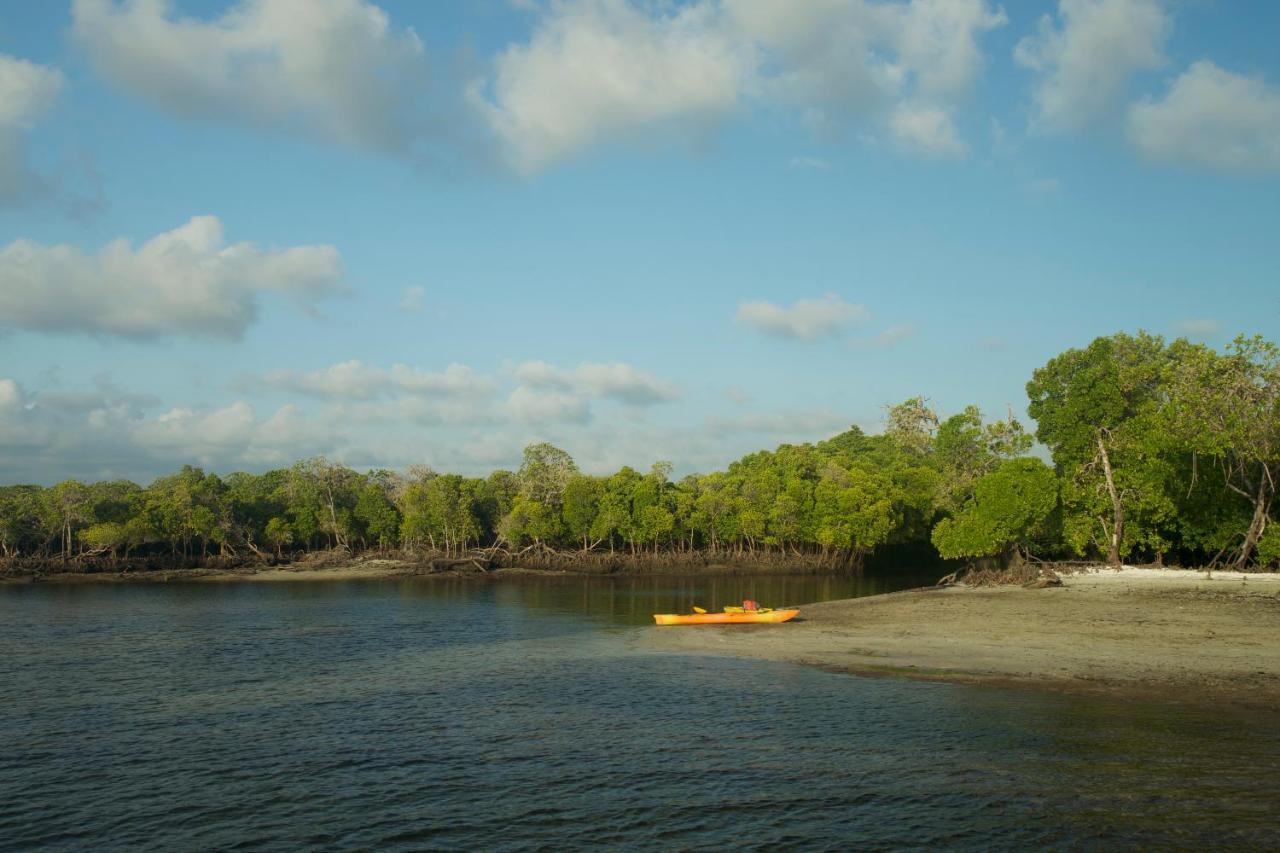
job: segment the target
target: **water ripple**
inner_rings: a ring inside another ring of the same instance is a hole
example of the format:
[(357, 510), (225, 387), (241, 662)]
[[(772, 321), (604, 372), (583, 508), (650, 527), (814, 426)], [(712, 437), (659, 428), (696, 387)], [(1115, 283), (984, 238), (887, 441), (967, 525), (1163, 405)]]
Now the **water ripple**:
[[(1278, 827), (1270, 788), (1280, 770), (1280, 738), (1271, 727), (1173, 708), (848, 677), (798, 667), (733, 660), (654, 657), (632, 651), (628, 638), (663, 596), (714, 603), (708, 591), (666, 579), (604, 591), (594, 586), (451, 586), (405, 583), (339, 585), (303, 590), (262, 587), (92, 588), (0, 594), (0, 849), (424, 849), (743, 848), (934, 848), (977, 849), (1266, 846)], [(745, 593), (720, 578), (718, 595)]]

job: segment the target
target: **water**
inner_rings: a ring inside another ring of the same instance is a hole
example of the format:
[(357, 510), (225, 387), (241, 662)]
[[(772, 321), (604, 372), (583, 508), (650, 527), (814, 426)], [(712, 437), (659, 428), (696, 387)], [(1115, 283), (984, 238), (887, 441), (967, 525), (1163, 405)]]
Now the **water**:
[(522, 581), (487, 584), (428, 580), (329, 584), (29, 587), (0, 589), (0, 845), (12, 849), (396, 849), (661, 848), (802, 846), (808, 849), (927, 847), (982, 849), (1160, 847), (1264, 848), (1277, 844), (1280, 737), (1270, 720), (1168, 706), (840, 675), (786, 664), (648, 654), (633, 645), (654, 612), (717, 605), (749, 596), (774, 605), (876, 592), (911, 582), (806, 578)]

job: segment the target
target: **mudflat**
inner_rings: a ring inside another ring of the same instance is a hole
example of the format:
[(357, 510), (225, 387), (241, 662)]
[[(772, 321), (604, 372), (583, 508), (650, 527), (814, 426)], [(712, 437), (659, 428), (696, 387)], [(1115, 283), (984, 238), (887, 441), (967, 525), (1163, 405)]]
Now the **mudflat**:
[(1280, 575), (1128, 568), (1096, 570), (1063, 576), (1063, 586), (1046, 588), (949, 586), (807, 605), (796, 620), (782, 625), (655, 627), (638, 642), (646, 650), (696, 654), (721, 654), (800, 663), (866, 675), (897, 675), (929, 680), (1130, 694), (1190, 703), (1226, 701), (1236, 704), (1272, 706), (1280, 699)]

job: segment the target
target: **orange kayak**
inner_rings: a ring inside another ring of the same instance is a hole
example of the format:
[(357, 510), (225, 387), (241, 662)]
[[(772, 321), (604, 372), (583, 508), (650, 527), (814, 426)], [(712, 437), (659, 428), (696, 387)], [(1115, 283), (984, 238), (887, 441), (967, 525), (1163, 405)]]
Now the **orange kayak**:
[(800, 611), (796, 609), (779, 610), (684, 614), (654, 614), (654, 620), (659, 625), (739, 624), (768, 623), (782, 623), (794, 618)]

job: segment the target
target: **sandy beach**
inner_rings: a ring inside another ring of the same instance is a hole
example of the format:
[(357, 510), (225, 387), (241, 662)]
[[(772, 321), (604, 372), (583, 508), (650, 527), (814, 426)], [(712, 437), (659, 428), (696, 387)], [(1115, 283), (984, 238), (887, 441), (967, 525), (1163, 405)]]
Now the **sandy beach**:
[(1063, 586), (1040, 589), (953, 586), (807, 605), (796, 621), (781, 625), (654, 628), (639, 643), (644, 649), (689, 654), (719, 654), (794, 662), (865, 675), (891, 675), (953, 682), (1131, 694), (1184, 702), (1228, 701), (1237, 704), (1273, 706), (1280, 698), (1280, 575), (1128, 568), (1097, 570), (1063, 577)]

